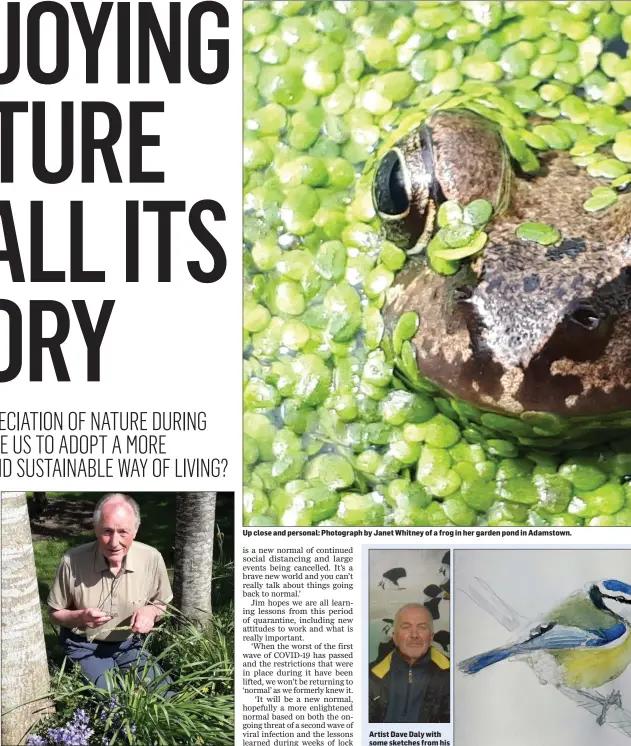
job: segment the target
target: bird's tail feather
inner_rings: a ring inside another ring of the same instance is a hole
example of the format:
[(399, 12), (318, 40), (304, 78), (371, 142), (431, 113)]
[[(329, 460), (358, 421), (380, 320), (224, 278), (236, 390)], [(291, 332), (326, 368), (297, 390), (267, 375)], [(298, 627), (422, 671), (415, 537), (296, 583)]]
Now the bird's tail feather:
[(506, 659), (516, 652), (514, 645), (509, 647), (498, 648), (472, 657), (460, 662), (457, 667), (466, 674), (473, 674), (493, 664)]
[(491, 587), (481, 579), (476, 577), (476, 584), (472, 583), (468, 589), (464, 591), (472, 600), (488, 613), (506, 629), (510, 631), (514, 631), (523, 624), (526, 620), (520, 615), (509, 605), (497, 596)]

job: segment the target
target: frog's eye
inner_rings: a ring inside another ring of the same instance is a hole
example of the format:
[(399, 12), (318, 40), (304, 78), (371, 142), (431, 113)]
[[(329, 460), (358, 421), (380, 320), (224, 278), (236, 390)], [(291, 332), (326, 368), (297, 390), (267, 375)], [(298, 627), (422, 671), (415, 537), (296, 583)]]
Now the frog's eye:
[(375, 170), (372, 191), (374, 207), (380, 218), (387, 239), (411, 255), (420, 253), (430, 240), (434, 227), (436, 208), (440, 190), (434, 177), (430, 138), (422, 128), (413, 131), (401, 139), (382, 157)]
[(382, 159), (378, 167), (373, 184), (373, 194), (375, 206), (378, 212), (385, 216), (402, 217), (409, 213), (410, 205), (410, 198), (406, 187), (405, 172), (405, 167), (397, 150), (390, 150)]
[(597, 312), (588, 306), (584, 305), (580, 305), (569, 316), (570, 320), (589, 331), (594, 331), (600, 326), (601, 319)]

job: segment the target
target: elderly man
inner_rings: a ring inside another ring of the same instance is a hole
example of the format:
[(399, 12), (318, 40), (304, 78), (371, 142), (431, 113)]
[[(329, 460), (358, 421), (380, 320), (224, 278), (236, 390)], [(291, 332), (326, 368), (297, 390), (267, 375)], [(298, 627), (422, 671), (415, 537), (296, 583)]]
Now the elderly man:
[(61, 627), (61, 642), (67, 657), (80, 665), (85, 676), (100, 688), (112, 690), (111, 673), (116, 667), (123, 671), (137, 665), (140, 673), (151, 679), (162, 674), (157, 664), (149, 662), (148, 656), (142, 649), (141, 635), (150, 631), (172, 597), (167, 571), (162, 557), (156, 549), (134, 540), (140, 524), (139, 506), (131, 497), (120, 494), (108, 494), (97, 503), (93, 518), (96, 541), (72, 549), (63, 556), (47, 601), (51, 620)]
[(423, 604), (410, 603), (400, 608), (395, 617), (392, 638), (395, 648), (389, 655), (371, 668), (369, 672), (369, 722), (404, 723), (441, 723), (450, 721), (450, 684), (449, 659), (435, 648), (430, 646), (433, 638), (432, 615)]

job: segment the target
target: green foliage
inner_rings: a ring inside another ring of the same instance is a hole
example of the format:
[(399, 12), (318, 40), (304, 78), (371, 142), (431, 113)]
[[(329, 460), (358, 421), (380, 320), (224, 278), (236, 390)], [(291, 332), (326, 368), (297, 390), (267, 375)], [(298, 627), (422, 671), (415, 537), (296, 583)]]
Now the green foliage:
[(67, 671), (65, 660), (52, 679), (52, 697), (56, 706), (56, 715), (41, 722), (31, 735), (43, 738), (32, 743), (48, 744), (47, 735), (51, 729), (57, 733), (79, 713), (84, 713), (91, 733), (85, 743), (91, 746), (146, 746), (151, 743), (160, 746), (228, 746), (234, 739), (233, 655), (234, 641), (233, 609), (228, 605), (203, 628), (171, 609), (164, 624), (146, 638), (145, 647), (151, 654), (151, 662), (159, 663), (164, 673), (150, 683), (142, 667), (136, 672), (116, 673), (111, 677), (115, 693), (111, 696), (91, 683), (86, 683), (77, 670)]
[[(169, 620), (162, 625), (148, 638), (148, 649), (160, 663), (163, 668), (178, 671), (179, 675), (195, 674), (200, 688), (207, 689), (209, 693), (223, 695), (232, 694), (234, 690), (234, 610), (231, 603), (212, 617), (212, 621), (204, 626), (185, 618), (174, 607), (169, 607)], [(200, 671), (200, 661), (204, 662), (204, 668)]]

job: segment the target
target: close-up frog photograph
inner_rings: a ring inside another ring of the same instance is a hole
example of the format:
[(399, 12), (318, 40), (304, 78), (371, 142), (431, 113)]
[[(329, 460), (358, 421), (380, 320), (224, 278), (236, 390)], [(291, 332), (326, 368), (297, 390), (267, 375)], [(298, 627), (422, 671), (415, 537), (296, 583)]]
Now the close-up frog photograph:
[(244, 522), (251, 526), (428, 526), (558, 527), (631, 526), (631, 2), (390, 2), (385, 1), (244, 2)]

